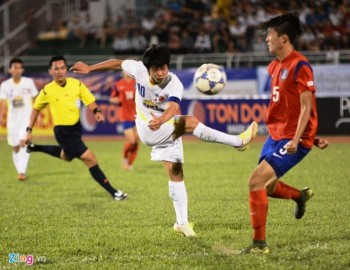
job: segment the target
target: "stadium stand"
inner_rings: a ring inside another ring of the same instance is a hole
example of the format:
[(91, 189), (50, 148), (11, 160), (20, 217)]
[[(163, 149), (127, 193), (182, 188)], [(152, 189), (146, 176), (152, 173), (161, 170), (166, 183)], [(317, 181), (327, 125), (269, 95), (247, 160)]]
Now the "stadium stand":
[[(288, 1), (236, 1), (220, 0), (214, 1), (194, 0), (132, 1), (134, 6), (116, 10), (107, 4), (104, 20), (99, 25), (91, 19), (91, 3), (103, 2), (103, 0), (33, 1), (4, 1), (0, 9), (0, 17), (6, 18), (6, 7), (17, 12), (13, 18), (22, 18), (17, 14), (25, 14), (26, 20), (22, 30), (26, 34), (16, 35), (17, 39), (6, 40), (11, 48), (1, 48), (7, 55), (40, 56), (57, 54), (72, 55), (127, 55), (138, 54), (151, 43), (166, 44), (173, 54), (179, 55), (208, 54), (240, 55), (244, 58), (247, 53), (251, 57), (266, 53), (264, 35), (258, 28), (260, 23), (270, 17), (290, 11), (294, 11), (298, 13), (305, 24), (305, 33), (301, 36), (296, 45), (297, 49), (323, 55), (321, 62), (337, 62), (340, 55), (338, 51), (350, 50), (350, 6), (349, 1), (332, 0), (328, 1), (302, 1), (298, 0)], [(13, 32), (16, 25), (21, 25), (20, 21), (12, 20), (9, 30)], [(0, 33), (0, 37), (4, 40), (5, 33)], [(259, 56), (254, 61), (259, 64)]]
[[(348, 1), (305, 1), (217, 1), (213, 5), (197, 0), (191, 1), (167, 1), (166, 6), (158, 6), (155, 10), (150, 7), (145, 15), (137, 17), (134, 9), (128, 9), (123, 16), (119, 14), (113, 20), (113, 16), (107, 16), (102, 26), (91, 25), (89, 21), (89, 14), (74, 14), (68, 23), (68, 31), (65, 39), (69, 44), (68, 48), (80, 47), (88, 50), (97, 45), (99, 40), (101, 48), (109, 47), (119, 54), (139, 53), (151, 41), (168, 45), (173, 52), (180, 53), (209, 53), (264, 51), (264, 41), (258, 30), (259, 23), (275, 15), (290, 11), (295, 11), (299, 13), (306, 26), (306, 32), (298, 43), (298, 48), (305, 50), (318, 50), (341, 49), (349, 48), (350, 14)], [(139, 38), (148, 42), (140, 48), (134, 45), (138, 43), (133, 41), (135, 34)], [(182, 39), (182, 33), (189, 33), (188, 38)], [(78, 39), (81, 43), (72, 42), (72, 39)], [(57, 27), (53, 30), (59, 32), (61, 28)], [(100, 53), (96, 49), (94, 53)], [(90, 42), (86, 43), (87, 38)]]

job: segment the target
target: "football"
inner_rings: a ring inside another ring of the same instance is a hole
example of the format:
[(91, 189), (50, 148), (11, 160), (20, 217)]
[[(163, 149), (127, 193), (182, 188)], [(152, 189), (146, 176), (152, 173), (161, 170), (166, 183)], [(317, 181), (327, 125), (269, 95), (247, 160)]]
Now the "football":
[(213, 64), (203, 64), (195, 71), (193, 82), (196, 88), (202, 93), (208, 95), (214, 95), (218, 93), (225, 87), (227, 80), (226, 74), (224, 68), (220, 66)]

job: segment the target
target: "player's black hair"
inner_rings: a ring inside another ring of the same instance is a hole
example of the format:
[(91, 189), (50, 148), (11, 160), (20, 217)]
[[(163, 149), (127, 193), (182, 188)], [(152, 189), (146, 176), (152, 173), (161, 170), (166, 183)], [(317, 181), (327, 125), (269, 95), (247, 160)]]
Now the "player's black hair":
[(161, 45), (157, 45), (153, 44), (144, 52), (142, 59), (142, 61), (148, 71), (150, 67), (153, 66), (157, 68), (163, 67), (165, 65), (169, 66), (170, 62), (170, 55), (169, 51), (166, 46)]
[(49, 68), (53, 67), (52, 66), (52, 63), (58, 61), (63, 60), (66, 66), (67, 64), (67, 62), (64, 56), (60, 55), (56, 55), (58, 56), (54, 56), (50, 59), (49, 64)]
[(301, 22), (297, 13), (288, 13), (275, 17), (274, 17), (267, 21), (262, 23), (260, 27), (262, 29), (266, 31), (268, 28), (272, 28), (277, 32), (278, 36), (280, 36), (284, 34), (288, 36), (290, 42), (293, 44), (297, 36), (301, 35), (303, 31)]
[(21, 59), (17, 58), (13, 58), (10, 60), (9, 67), (10, 69), (12, 65), (13, 64), (18, 63), (22, 65), (23, 67), (23, 61)]

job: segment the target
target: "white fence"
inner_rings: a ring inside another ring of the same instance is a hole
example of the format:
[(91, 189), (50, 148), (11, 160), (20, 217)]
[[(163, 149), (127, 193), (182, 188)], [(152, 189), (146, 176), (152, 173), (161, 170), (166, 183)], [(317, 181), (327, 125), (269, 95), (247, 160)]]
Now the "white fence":
[(35, 39), (38, 32), (45, 30), (53, 26), (52, 24), (58, 20), (67, 20), (77, 10), (79, 10), (82, 0), (9, 0), (0, 6), (0, 43), (1, 67), (6, 66), (9, 60), (12, 56), (16, 56), (28, 48)]

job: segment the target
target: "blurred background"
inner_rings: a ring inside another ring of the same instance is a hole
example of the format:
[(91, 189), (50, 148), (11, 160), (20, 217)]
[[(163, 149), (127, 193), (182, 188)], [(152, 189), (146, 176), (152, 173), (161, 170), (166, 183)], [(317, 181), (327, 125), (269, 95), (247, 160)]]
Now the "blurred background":
[(287, 0), (277, 1), (191, 0), (72, 0), (0, 0), (0, 14), (1, 26), (0, 37), (1, 69), (6, 65), (12, 55), (22, 55), (28, 67), (47, 70), (47, 55), (62, 54), (75, 58), (97, 61), (111, 55), (138, 55), (150, 44), (163, 44), (168, 46), (174, 55), (173, 65), (178, 69), (191, 66), (197, 66), (206, 59), (223, 64), (227, 67), (242, 67), (268, 63), (271, 59), (266, 52), (264, 33), (258, 30), (259, 24), (267, 19), (288, 11), (297, 11), (305, 25), (305, 31), (296, 44), (297, 49), (305, 51), (312, 63), (350, 63), (350, 38), (350, 1), (343, 0), (319, 1), (307, 1)]
[[(181, 108), (182, 114), (194, 114), (208, 125), (233, 134), (244, 128), (253, 119), (263, 124), (270, 88), (265, 66), (274, 58), (266, 51), (265, 34), (258, 29), (260, 23), (270, 18), (289, 11), (297, 12), (305, 26), (304, 34), (296, 42), (295, 47), (308, 57), (314, 69), (320, 118), (320, 126), (319, 130), (321, 134), (350, 134), (350, 0), (313, 1), (283, 0), (279, 1), (239, 0), (117, 0), (0, 0), (0, 82), (8, 78), (7, 70), (9, 61), (14, 56), (20, 57), (24, 62), (27, 76), (33, 77), (39, 89), (50, 80), (47, 71), (49, 58), (54, 55), (61, 54), (66, 56), (69, 65), (81, 60), (90, 64), (112, 58), (130, 58), (139, 59), (145, 49), (151, 44), (163, 44), (168, 46), (172, 54), (171, 69), (180, 77), (185, 87), (184, 100)], [(81, 119), (87, 123), (84, 127), (87, 134), (118, 134), (122, 131), (118, 125), (118, 108), (107, 102), (112, 86), (121, 76), (118, 72), (104, 72), (81, 78), (103, 105), (104, 111), (109, 120), (105, 126), (96, 130), (95, 124), (87, 112)], [(228, 78), (228, 84), (222, 92), (215, 96), (203, 96), (193, 86), (192, 81), (195, 68), (204, 63), (215, 63), (225, 67)], [(43, 117), (42, 127), (50, 126), (50, 115)]]

